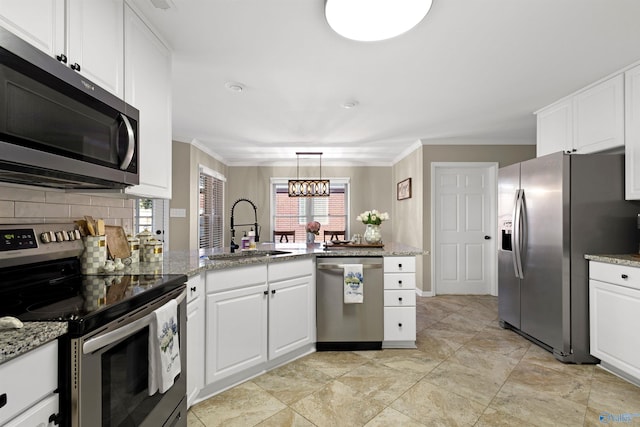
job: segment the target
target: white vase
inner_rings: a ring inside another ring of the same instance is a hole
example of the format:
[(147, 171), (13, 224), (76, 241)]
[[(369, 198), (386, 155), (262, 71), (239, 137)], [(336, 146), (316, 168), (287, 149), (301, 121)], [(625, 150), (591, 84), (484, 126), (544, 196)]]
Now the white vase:
[(364, 240), (367, 244), (379, 244), (382, 242), (382, 238), (380, 229), (380, 225), (371, 224), (367, 224), (366, 229), (363, 236)]
[(314, 233), (308, 232), (307, 233), (307, 237), (306, 242), (309, 243), (314, 243), (316, 235)]

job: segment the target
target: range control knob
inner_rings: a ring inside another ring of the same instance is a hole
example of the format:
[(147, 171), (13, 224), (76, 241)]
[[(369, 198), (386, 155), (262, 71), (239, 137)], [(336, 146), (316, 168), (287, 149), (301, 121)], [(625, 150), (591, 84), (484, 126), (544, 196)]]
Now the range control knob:
[(41, 233), (40, 238), (41, 242), (44, 243), (50, 243), (50, 236), (48, 232), (43, 232), (45, 233)]

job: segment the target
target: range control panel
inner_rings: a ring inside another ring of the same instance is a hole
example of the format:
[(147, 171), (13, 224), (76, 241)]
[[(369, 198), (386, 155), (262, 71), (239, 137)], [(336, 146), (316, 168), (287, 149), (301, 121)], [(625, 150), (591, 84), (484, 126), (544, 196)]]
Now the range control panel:
[(78, 256), (82, 253), (84, 247), (79, 230), (76, 229), (75, 224), (33, 224), (17, 225), (0, 225), (0, 267), (3, 267), (47, 260)]

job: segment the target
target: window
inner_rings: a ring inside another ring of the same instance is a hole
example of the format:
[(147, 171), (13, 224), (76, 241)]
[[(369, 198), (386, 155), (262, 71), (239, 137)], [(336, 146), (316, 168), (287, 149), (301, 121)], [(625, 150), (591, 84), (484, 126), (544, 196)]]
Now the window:
[(204, 249), (223, 248), (223, 228), (224, 220), (223, 216), (224, 184), (226, 180), (222, 175), (212, 170), (201, 166), (199, 177), (199, 227), (198, 231), (199, 239), (199, 248)]
[(168, 222), (169, 200), (141, 198), (136, 200), (133, 235), (137, 235), (146, 229), (152, 233), (155, 239), (163, 241), (165, 247), (168, 247), (168, 240), (169, 236), (168, 229)]
[(324, 231), (345, 231), (345, 240), (349, 234), (348, 226), (349, 222), (348, 193), (349, 184), (347, 179), (330, 179), (330, 197), (288, 197), (288, 179), (274, 179), (272, 181), (272, 231), (295, 231), (295, 242), (306, 242), (306, 236), (305, 225), (310, 221), (317, 221), (321, 223), (320, 236), (324, 235)]

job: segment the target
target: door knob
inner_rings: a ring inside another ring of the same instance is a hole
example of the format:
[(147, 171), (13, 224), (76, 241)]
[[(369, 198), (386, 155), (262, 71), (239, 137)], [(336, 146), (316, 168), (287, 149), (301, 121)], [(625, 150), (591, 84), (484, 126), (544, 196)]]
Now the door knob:
[(492, 238), (490, 236), (486, 235), (484, 237), (485, 240), (489, 240)]

